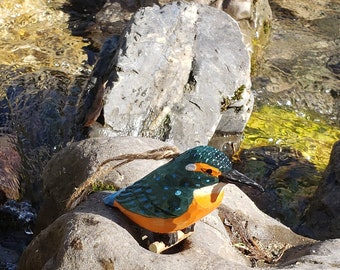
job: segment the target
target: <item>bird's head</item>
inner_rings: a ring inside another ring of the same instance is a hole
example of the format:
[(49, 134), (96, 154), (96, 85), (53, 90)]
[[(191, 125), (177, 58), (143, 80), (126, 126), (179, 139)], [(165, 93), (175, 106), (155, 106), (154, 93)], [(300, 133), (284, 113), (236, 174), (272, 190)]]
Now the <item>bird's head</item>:
[(254, 181), (236, 170), (232, 169), (232, 165), (228, 157), (222, 152), (210, 146), (199, 146), (188, 150), (179, 156), (173, 161), (180, 165), (186, 172), (186, 176), (183, 185), (192, 188), (200, 188), (216, 184), (220, 182), (243, 184), (254, 187), (262, 191), (264, 190), (263, 187)]

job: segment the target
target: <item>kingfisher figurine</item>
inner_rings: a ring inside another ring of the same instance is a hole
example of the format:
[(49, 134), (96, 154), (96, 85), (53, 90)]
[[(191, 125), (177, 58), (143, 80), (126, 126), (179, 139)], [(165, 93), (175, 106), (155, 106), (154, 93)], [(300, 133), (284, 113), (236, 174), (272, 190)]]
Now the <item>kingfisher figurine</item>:
[[(238, 183), (252, 186), (262, 191), (262, 186), (236, 170), (232, 169), (232, 164), (226, 155), (222, 152), (210, 146), (199, 146), (186, 151), (168, 163), (161, 166), (133, 184), (114, 193), (104, 198), (104, 204), (117, 208), (126, 216), (141, 227), (157, 234), (168, 234), (173, 235), (178, 231), (192, 230), (195, 223), (218, 207), (222, 201), (224, 193), (223, 188), (226, 183)], [(175, 239), (170, 238), (168, 245), (172, 245), (179, 239)]]

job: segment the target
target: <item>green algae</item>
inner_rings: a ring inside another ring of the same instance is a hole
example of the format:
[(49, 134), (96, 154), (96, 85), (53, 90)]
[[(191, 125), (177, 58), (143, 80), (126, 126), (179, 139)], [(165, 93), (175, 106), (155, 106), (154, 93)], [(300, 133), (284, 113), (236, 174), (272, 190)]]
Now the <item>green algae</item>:
[(244, 84), (240, 86), (234, 93), (233, 97), (230, 99), (235, 100), (240, 100), (242, 97), (242, 95), (244, 91), (246, 88), (246, 87)]
[(223, 112), (227, 110), (231, 103), (231, 101), (236, 101), (241, 99), (243, 93), (246, 88), (246, 87), (243, 83), (241, 86), (237, 88), (234, 92), (234, 94), (231, 98), (227, 97), (222, 97), (222, 99), (220, 107), (220, 112)]
[(114, 185), (106, 183), (99, 181), (95, 182), (92, 186), (92, 190), (93, 192), (102, 191), (117, 191), (117, 189)]
[(336, 141), (340, 139), (340, 128), (330, 125), (322, 118), (313, 116), (307, 113), (297, 112), (289, 108), (278, 107), (274, 106), (264, 106), (252, 113), (244, 133), (245, 137), (240, 148), (247, 149), (262, 146), (274, 145), (282, 147), (289, 147), (302, 153), (303, 157), (315, 165), (318, 171), (323, 171), (328, 163), (332, 146)]

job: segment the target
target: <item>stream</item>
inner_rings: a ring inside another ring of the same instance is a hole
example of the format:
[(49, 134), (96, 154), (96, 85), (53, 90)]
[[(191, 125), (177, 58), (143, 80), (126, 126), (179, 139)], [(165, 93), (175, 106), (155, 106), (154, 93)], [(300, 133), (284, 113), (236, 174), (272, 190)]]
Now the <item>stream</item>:
[[(245, 131), (241, 149), (234, 157), (235, 167), (266, 187), (266, 194), (256, 197), (249, 190), (248, 194), (262, 210), (298, 231), (299, 223), (327, 165), (332, 145), (340, 138), (340, 94), (339, 83), (340, 63), (339, 48), (340, 40), (339, 29), (334, 22), (340, 17), (340, 3), (336, 1), (290, 1), (271, 0), (270, 4), (273, 11), (270, 40), (262, 49), (260, 61), (254, 67), (252, 80), (255, 97), (255, 107)], [(16, 133), (26, 150), (26, 168), (27, 172), (41, 171), (48, 159), (68, 142), (80, 140), (86, 135), (73, 132), (79, 127), (78, 107), (86, 106), (84, 88), (91, 71), (103, 37), (90, 39), (87, 27), (95, 25), (94, 14), (104, 2), (100, 0), (92, 6), (93, 10), (85, 10), (76, 5), (66, 8), (65, 1), (31, 0), (1, 0), (0, 8), (0, 136)], [(33, 237), (31, 227), (34, 221), (39, 203), (41, 184), (38, 174), (36, 179), (28, 179), (27, 173), (18, 201), (9, 200), (0, 207), (1, 222), (0, 249), (0, 269), (15, 269), (21, 252)], [(36, 100), (53, 101), (59, 99), (63, 102), (37, 108), (49, 112), (50, 118), (40, 122), (38, 116), (28, 110)], [(24, 103), (16, 103), (19, 99), (22, 85), (30, 86)], [(29, 129), (23, 128), (24, 124), (15, 121), (24, 114), (21, 121), (31, 121)], [(44, 88), (54, 90), (53, 95), (44, 95)], [(40, 139), (48, 134), (48, 141)], [(51, 128), (48, 123), (55, 123)]]

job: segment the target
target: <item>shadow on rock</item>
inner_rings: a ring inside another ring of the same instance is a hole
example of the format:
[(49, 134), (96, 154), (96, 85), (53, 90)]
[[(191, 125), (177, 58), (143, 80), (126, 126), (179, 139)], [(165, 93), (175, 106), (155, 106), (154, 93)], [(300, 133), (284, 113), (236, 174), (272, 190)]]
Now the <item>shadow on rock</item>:
[(329, 163), (324, 173), (319, 186), (314, 195), (311, 199), (311, 203), (304, 216), (303, 220), (302, 229), (308, 232), (307, 236), (322, 240), (333, 238), (340, 238), (340, 161), (340, 140), (333, 145)]
[(235, 163), (235, 168), (243, 172), (263, 186), (265, 188), (265, 192), (261, 194), (254, 193), (251, 189), (244, 188), (245, 191), (252, 199), (260, 209), (269, 215), (280, 220), (280, 221), (294, 230), (298, 230), (303, 215), (308, 206), (321, 178), (322, 173), (317, 171), (314, 165), (303, 157), (301, 153), (287, 147), (266, 146), (246, 150), (242, 150), (239, 156), (240, 161)]

